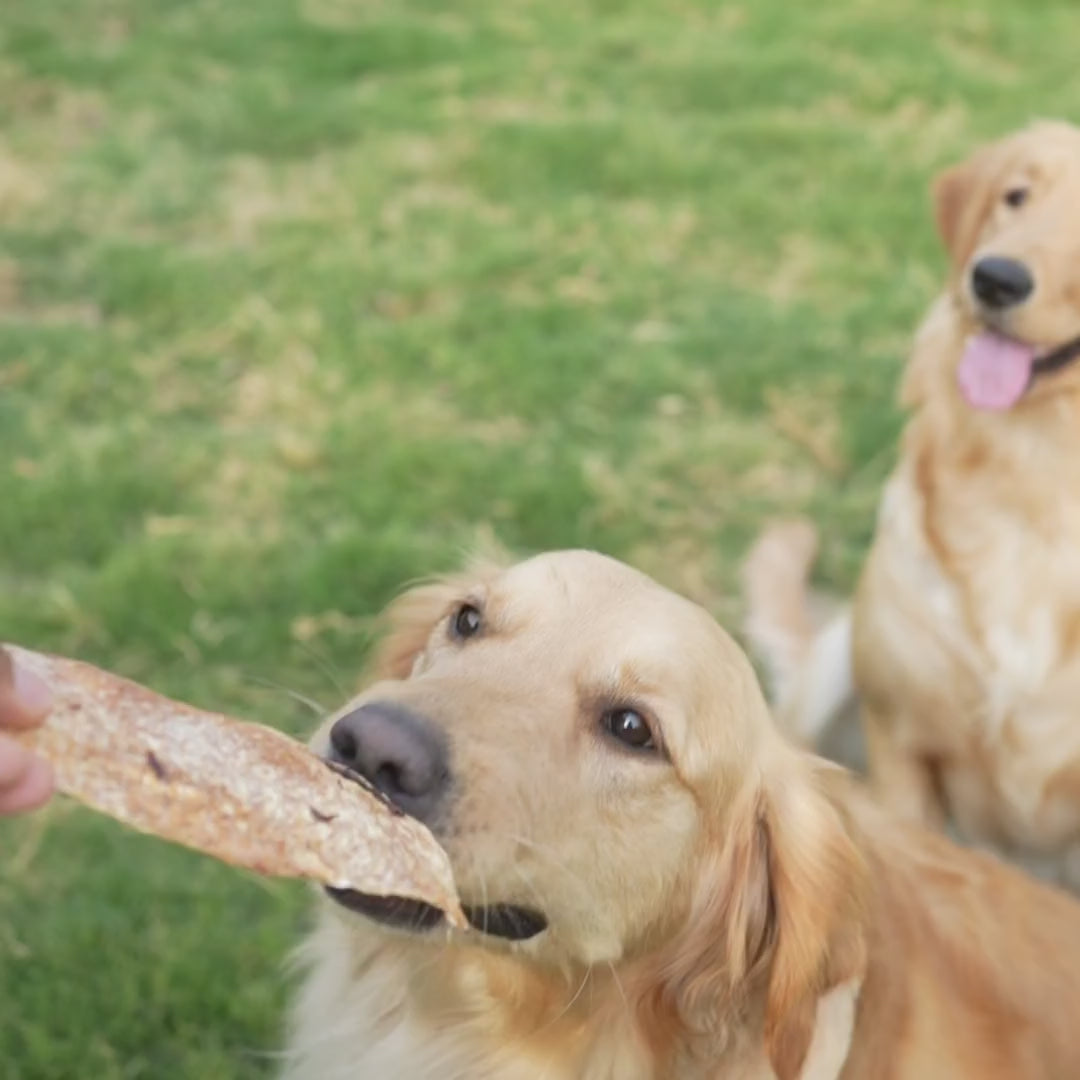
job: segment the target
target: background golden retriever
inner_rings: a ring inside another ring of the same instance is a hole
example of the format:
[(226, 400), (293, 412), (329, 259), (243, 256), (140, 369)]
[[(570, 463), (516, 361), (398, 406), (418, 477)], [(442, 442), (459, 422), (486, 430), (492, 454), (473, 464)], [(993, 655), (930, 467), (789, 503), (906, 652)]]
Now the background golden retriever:
[(540, 556), (505, 570), (489, 566), (408, 593), (394, 609), (373, 685), (320, 728), (312, 746), (360, 771), (433, 829), (446, 847), (474, 932), (441, 929), (423, 904), (374, 902), (348, 893), (326, 903), (303, 954), (308, 976), (296, 1006), (288, 1080), (539, 1080), (715, 1080), (722, 1078), (1048, 1078), (1080, 1075), (1080, 906), (986, 857), (956, 849), (941, 838), (882, 820), (837, 768), (794, 748), (778, 736), (745, 655), (703, 610), (616, 561), (585, 551)]
[[(850, 636), (871, 771), (877, 788), (890, 807), (929, 824), (951, 817), (966, 837), (1048, 859), (1049, 871), (1080, 883), (1080, 363), (1080, 130), (1062, 123), (1041, 123), (986, 148), (940, 177), (935, 187), (936, 220), (952, 261), (948, 286), (920, 329), (902, 387), (902, 402), (912, 410), (897, 467), (883, 494), (875, 539), (857, 593)], [(813, 737), (827, 711), (844, 697), (842, 665), (834, 658), (830, 698), (810, 691), (822, 678), (822, 643), (789, 615), (799, 608), (806, 555), (791, 541), (787, 577), (774, 589), (759, 570), (773, 536), (757, 551), (757, 618), (790, 644), (784, 656), (751, 623), (751, 633), (779, 666), (791, 727)], [(834, 641), (843, 637), (842, 617), (830, 629)]]

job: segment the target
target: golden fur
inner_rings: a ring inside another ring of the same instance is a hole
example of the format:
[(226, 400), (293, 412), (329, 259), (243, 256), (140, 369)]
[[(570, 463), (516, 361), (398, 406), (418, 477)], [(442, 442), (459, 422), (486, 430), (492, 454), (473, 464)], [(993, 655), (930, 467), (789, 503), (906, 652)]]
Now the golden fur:
[[(804, 522), (770, 528), (760, 539), (746, 563), (747, 637), (766, 663), (780, 720), (789, 732), (807, 743), (821, 744), (831, 715), (858, 695), (871, 777), (887, 807), (930, 826), (952, 821), (963, 837), (1008, 853), (1042, 874), (1080, 888), (1080, 360), (1035, 378), (1016, 405), (1004, 412), (973, 409), (958, 388), (958, 371), (969, 337), (983, 330), (1048, 351), (1080, 339), (1080, 129), (1061, 123), (1040, 123), (983, 149), (939, 177), (934, 189), (937, 226), (950, 257), (949, 280), (919, 330), (901, 386), (902, 403), (910, 410), (897, 465), (883, 493), (875, 535), (853, 606), (823, 625), (809, 609), (806, 583), (815, 541)], [(1032, 270), (1036, 286), (1028, 300), (1002, 311), (986, 311), (972, 294), (971, 267), (986, 254), (1020, 260)], [(1027, 195), (1021, 206), (1010, 204), (1017, 190)]]
[[(976, 412), (958, 394), (954, 376), (965, 338), (979, 324), (966, 282), (969, 264), (983, 252), (1021, 258), (1034, 269), (1038, 284), (1032, 298), (1008, 313), (999, 329), (1015, 338), (1051, 348), (1080, 335), (1080, 130), (1063, 124), (1040, 124), (985, 149), (942, 176), (936, 186), (937, 222), (953, 264), (948, 287), (921, 329), (902, 386), (903, 401), (913, 412), (904, 434), (899, 464), (884, 494), (875, 540), (856, 597), (853, 632), (855, 669), (873, 777), (890, 806), (928, 823), (952, 816), (966, 837), (1052, 857), (1075, 883), (1080, 828), (1080, 364), (1037, 378), (1018, 406), (1005, 413)], [(1011, 208), (1002, 196), (1018, 184), (1031, 188), (1026, 204)]]
[[(777, 734), (745, 655), (705, 612), (616, 561), (588, 552), (560, 552), (505, 568), (481, 567), (408, 593), (390, 612), (388, 637), (376, 662), (375, 682), (351, 705), (387, 701), (421, 713), (447, 734), (455, 798), (436, 826), (466, 903), (514, 902), (542, 909), (550, 928), (514, 945), (475, 932), (437, 931), (415, 936), (385, 929), (326, 900), (303, 954), (306, 976), (295, 1009), (286, 1080), (857, 1080), (1060, 1078), (1080, 1075), (1080, 906), (988, 857), (958, 849), (936, 836), (885, 820), (840, 769), (791, 746)], [(600, 727), (605, 710), (628, 704), (648, 718), (660, 751), (632, 751)], [(448, 627), (463, 602), (480, 608), (483, 629), (468, 640), (455, 639)], [(325, 753), (333, 717), (312, 740)]]

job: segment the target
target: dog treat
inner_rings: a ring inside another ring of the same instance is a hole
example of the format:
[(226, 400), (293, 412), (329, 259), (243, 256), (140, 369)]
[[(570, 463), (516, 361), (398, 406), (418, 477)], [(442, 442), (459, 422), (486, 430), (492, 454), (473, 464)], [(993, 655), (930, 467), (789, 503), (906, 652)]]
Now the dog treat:
[(15, 660), (50, 685), (55, 703), (46, 723), (37, 729), (7, 733), (51, 762), (59, 791), (136, 829), (197, 850), (225, 862), (271, 876), (304, 878), (361, 894), (423, 901), (441, 910), (452, 925), (465, 927), (447, 856), (424, 825), (397, 810), (359, 776), (332, 767), (281, 732), (175, 702), (130, 681), (80, 662), (6, 646)]

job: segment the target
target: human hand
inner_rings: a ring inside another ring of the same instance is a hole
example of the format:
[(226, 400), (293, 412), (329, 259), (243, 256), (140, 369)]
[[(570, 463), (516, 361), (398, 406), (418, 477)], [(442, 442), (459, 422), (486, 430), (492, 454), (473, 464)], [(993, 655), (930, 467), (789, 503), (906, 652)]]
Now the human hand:
[(53, 790), (53, 775), (49, 764), (5, 734), (4, 729), (26, 728), (42, 723), (50, 707), (51, 698), (48, 688), (42, 681), (16, 664), (8, 652), (0, 646), (0, 816), (32, 809), (47, 801)]

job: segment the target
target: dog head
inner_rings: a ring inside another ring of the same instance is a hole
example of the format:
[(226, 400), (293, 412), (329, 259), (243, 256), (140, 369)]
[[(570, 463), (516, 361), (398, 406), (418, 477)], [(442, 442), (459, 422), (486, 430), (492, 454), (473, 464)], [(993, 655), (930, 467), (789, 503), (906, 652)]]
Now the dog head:
[[(806, 1048), (817, 994), (849, 976), (862, 957), (855, 932), (861, 870), (858, 854), (806, 755), (787, 747), (775, 734), (751, 667), (738, 647), (703, 610), (612, 559), (581, 551), (546, 554), (507, 568), (486, 567), (409, 591), (389, 612), (390, 630), (375, 664), (377, 681), (321, 728), (312, 746), (364, 775), (431, 828), (448, 852), (477, 947), (512, 952), (527, 963), (564, 971), (619, 964), (624, 983), (660, 1037), (672, 1025), (706, 1026), (736, 998), (760, 990), (761, 1018), (780, 1076), (791, 1075)], [(406, 904), (395, 921), (419, 928), (427, 922)]]
[(964, 163), (951, 167), (936, 180), (934, 191), (937, 225), (952, 261), (952, 292), (972, 331), (959, 363), (957, 377), (964, 396), (974, 407), (1002, 411), (1031, 398), (1080, 387), (1080, 337), (1080, 129), (1068, 124), (1042, 122), (984, 148)]

